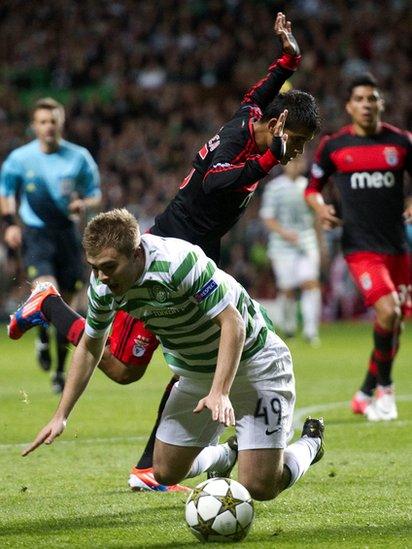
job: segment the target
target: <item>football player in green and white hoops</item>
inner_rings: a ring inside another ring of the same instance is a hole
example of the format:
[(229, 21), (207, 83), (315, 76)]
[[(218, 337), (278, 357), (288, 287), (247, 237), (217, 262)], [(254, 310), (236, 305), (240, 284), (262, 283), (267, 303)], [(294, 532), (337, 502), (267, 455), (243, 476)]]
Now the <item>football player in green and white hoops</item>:
[[(61, 401), (52, 419), (22, 453), (27, 455), (43, 443), (49, 444), (63, 432), (68, 416), (85, 388), (102, 354), (112, 321), (117, 310), (121, 309), (142, 320), (159, 338), (166, 361), (172, 370), (180, 376), (166, 404), (157, 433), (154, 456), (154, 474), (157, 482), (168, 485), (213, 469), (224, 476), (233, 466), (238, 455), (238, 478), (256, 500), (272, 499), (299, 479), (323, 454), (323, 421), (309, 418), (305, 422), (301, 439), (287, 447), (287, 441), (291, 430), (295, 393), (293, 369), (289, 349), (276, 334), (263, 308), (230, 276), (216, 267), (200, 248), (180, 239), (164, 238), (149, 234), (141, 236), (136, 219), (125, 208), (100, 214), (90, 221), (85, 230), (83, 241), (87, 259), (92, 268), (86, 329), (73, 355), (71, 367)], [(226, 444), (216, 444), (223, 429), (232, 425), (236, 427), (238, 450)]]

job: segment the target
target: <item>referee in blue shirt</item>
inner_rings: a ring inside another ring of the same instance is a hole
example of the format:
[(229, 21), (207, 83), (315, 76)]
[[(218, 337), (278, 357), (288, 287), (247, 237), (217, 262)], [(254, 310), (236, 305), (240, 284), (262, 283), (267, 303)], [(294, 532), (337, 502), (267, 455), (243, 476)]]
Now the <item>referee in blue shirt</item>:
[[(71, 215), (82, 213), (87, 208), (98, 208), (101, 198), (99, 173), (95, 162), (86, 149), (62, 139), (65, 114), (63, 106), (52, 98), (38, 100), (33, 109), (32, 126), (36, 139), (12, 151), (3, 163), (0, 181), (0, 193), (3, 217), (7, 227), (4, 236), (6, 244), (13, 250), (21, 247), (24, 264), (32, 283), (49, 281), (56, 285), (64, 298), (70, 302), (79, 283), (83, 278), (82, 268), (83, 264), (80, 237)], [(55, 392), (62, 392), (64, 385), (64, 366), (67, 350), (67, 340), (57, 337), (57, 368), (52, 380), (52, 387)], [(51, 361), (47, 329), (41, 328), (36, 346), (39, 363), (44, 370), (51, 370)]]

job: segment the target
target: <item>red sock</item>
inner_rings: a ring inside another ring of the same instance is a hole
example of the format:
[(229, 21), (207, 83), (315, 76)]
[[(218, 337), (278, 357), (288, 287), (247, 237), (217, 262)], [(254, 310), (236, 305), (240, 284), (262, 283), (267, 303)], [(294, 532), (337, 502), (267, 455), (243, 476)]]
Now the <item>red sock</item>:
[(376, 364), (377, 374), (377, 380), (380, 385), (386, 386), (392, 384), (391, 374), (393, 359), (397, 351), (398, 345), (398, 327), (394, 330), (388, 330), (382, 327), (375, 321), (373, 336), (374, 336), (374, 347), (372, 355), (372, 361)]
[(72, 344), (77, 345), (84, 330), (86, 320), (64, 302), (61, 296), (47, 296), (42, 305), (42, 311), (49, 323), (53, 325), (56, 329), (57, 333), (66, 338)]
[(75, 320), (70, 327), (66, 335), (67, 340), (74, 345), (77, 346), (80, 339), (84, 331), (86, 320), (82, 317), (80, 317)]

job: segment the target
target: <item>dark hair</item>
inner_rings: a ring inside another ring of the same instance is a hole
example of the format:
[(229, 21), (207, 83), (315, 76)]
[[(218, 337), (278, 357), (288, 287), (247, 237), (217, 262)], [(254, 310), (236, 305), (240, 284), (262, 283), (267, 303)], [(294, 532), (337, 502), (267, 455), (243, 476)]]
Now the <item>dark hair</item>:
[(303, 129), (307, 129), (316, 135), (320, 130), (321, 124), (321, 120), (318, 106), (315, 99), (311, 94), (298, 90), (290, 90), (289, 92), (278, 94), (274, 100), (267, 106), (263, 113), (261, 120), (263, 122), (270, 120), (272, 118), (278, 118), (281, 113), (286, 109), (288, 110), (288, 115), (285, 123), (285, 127), (293, 131), (298, 131)]
[(378, 88), (378, 83), (376, 79), (372, 74), (367, 72), (365, 73), (357, 74), (350, 82), (347, 87), (346, 92), (346, 101), (349, 101), (352, 95), (354, 88), (360, 86), (368, 86)]

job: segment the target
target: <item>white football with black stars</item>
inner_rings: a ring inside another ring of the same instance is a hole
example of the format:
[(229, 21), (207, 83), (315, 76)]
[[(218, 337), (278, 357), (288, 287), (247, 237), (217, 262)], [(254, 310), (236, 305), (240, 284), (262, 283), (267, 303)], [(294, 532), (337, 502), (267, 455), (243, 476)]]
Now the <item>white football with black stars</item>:
[(234, 479), (218, 478), (211, 478), (197, 485), (190, 494), (186, 503), (185, 515), (187, 523), (192, 533), (202, 542), (215, 541), (219, 542), (226, 541), (230, 542), (239, 541), (245, 538), (252, 524), (254, 516), (253, 500), (245, 487)]

